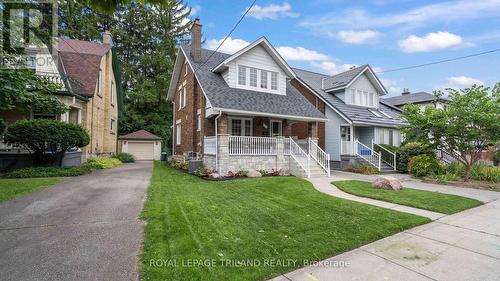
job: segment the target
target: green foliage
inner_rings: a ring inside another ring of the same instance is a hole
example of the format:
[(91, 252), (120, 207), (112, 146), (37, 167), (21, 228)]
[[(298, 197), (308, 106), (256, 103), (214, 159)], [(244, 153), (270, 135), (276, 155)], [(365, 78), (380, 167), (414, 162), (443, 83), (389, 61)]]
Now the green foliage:
[(411, 158), (408, 164), (408, 169), (410, 174), (416, 177), (421, 177), (426, 176), (433, 173), (439, 173), (442, 169), (438, 161), (435, 156), (423, 155), (419, 155)]
[(89, 165), (82, 164), (84, 165), (73, 167), (66, 167), (62, 168), (56, 167), (31, 167), (18, 169), (14, 171), (8, 173), (3, 176), (6, 178), (32, 178), (55, 177), (71, 177), (83, 175), (91, 172), (95, 169)]
[(381, 144), (379, 145), (386, 149), (392, 152), (397, 152), (399, 151), (399, 147), (394, 146), (389, 144)]
[[(35, 165), (52, 163), (61, 158), (64, 153), (68, 148), (77, 147), (85, 147), (89, 142), (89, 136), (85, 130), (80, 126), (76, 124), (72, 124), (53, 120), (39, 119), (37, 120), (21, 120), (8, 126), (4, 136), (5, 142), (18, 145), (26, 149), (30, 152), (33, 161)], [(47, 153), (50, 147), (53, 153)]]
[(94, 157), (89, 159), (85, 165), (87, 165), (93, 168), (98, 169), (108, 169), (116, 167), (121, 165), (123, 163), (119, 160), (120, 159), (108, 157), (110, 158), (104, 157)]
[(3, 119), (1, 117), (0, 119), (0, 138), (2, 137), (4, 132), (6, 128), (6, 125)]
[(427, 155), (431, 156), (435, 154), (434, 153), (433, 149), (426, 145), (425, 144), (413, 142), (414, 143), (408, 143), (401, 147), (397, 153), (397, 170), (404, 173), (408, 173), (408, 164), (411, 158), (415, 156), (422, 155)]
[(496, 150), (493, 154), (493, 157), (494, 165), (497, 166), (500, 164), (500, 150)]
[(0, 69), (0, 94), (0, 110), (9, 110), (15, 108), (22, 111), (40, 112), (52, 114), (62, 114), (68, 110), (65, 104), (60, 101), (55, 95), (60, 89), (60, 85), (52, 82), (46, 77), (36, 75), (31, 71), (27, 69)]
[(378, 174), (379, 172), (377, 168), (371, 165), (367, 164), (362, 164), (358, 165), (349, 166), (344, 170), (351, 172), (369, 175)]
[(188, 170), (189, 164), (186, 162), (171, 160), (169, 163), (170, 166), (176, 169), (184, 170)]
[(500, 182), (500, 169), (499, 167), (491, 166), (483, 164), (477, 164), (472, 167), (471, 174), (471, 178), (475, 180), (487, 181), (496, 183)]
[(122, 152), (113, 157), (119, 160), (123, 163), (131, 163), (135, 162), (133, 155), (130, 155), (132, 154)]
[[(476, 164), (472, 166), (471, 173), (471, 179), (482, 181), (495, 182), (495, 183), (500, 182), (500, 167), (485, 165), (487, 164)], [(465, 172), (465, 166), (460, 163), (449, 163), (451, 164), (444, 165), (441, 171), (429, 175), (430, 179), (431, 178), (444, 181), (456, 181), (464, 178)]]
[[(500, 140), (500, 93), (500, 82), (492, 89), (482, 86), (474, 86), (460, 90), (448, 89), (447, 110), (427, 106), (423, 112), (417, 105), (408, 105), (404, 107), (403, 115), (409, 124), (402, 129), (407, 139), (424, 143), (434, 148), (440, 149), (454, 157), (458, 161), (465, 165), (464, 179), (468, 180), (471, 175), (472, 166), (479, 161), (481, 152), (487, 149), (490, 144)], [(439, 99), (444, 93), (437, 91), (436, 95)]]

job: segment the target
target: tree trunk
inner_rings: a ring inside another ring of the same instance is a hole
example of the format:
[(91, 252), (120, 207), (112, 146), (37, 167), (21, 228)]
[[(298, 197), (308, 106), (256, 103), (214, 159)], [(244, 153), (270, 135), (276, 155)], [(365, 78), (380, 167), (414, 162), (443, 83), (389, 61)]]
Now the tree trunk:
[(471, 174), (472, 166), (473, 165), (468, 163), (466, 164), (465, 165), (465, 170), (464, 181), (469, 181)]

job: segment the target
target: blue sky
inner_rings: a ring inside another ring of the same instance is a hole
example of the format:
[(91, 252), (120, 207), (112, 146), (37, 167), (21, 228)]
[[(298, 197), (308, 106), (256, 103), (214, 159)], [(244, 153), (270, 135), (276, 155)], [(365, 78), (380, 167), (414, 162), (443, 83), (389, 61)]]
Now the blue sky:
[[(498, 48), (500, 47), (500, 0), (448, 1), (378, 0), (372, 1), (338, 0), (283, 1), (277, 0), (257, 0), (256, 4), (229, 39), (222, 46), (221, 51), (232, 52), (265, 35), (292, 66), (323, 73), (334, 74), (347, 69), (351, 66), (368, 63), (377, 71), (381, 71), (466, 55)], [(416, 69), (378, 74), (392, 95), (399, 94), (403, 88), (409, 88), (412, 92), (421, 91), (430, 91), (447, 87), (465, 87), (475, 83), (483, 83), (489, 86), (500, 81), (500, 52), (453, 62)], [(186, 3), (193, 8), (193, 14), (201, 19), (206, 48), (215, 48), (233, 26), (252, 1), (192, 0)]]

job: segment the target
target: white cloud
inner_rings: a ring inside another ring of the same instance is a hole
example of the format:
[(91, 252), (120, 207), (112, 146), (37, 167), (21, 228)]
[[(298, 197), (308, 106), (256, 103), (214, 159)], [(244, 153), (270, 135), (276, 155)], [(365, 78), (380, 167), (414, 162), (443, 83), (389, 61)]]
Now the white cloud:
[(329, 60), (329, 56), (325, 54), (312, 50), (307, 49), (302, 47), (294, 47), (284, 46), (282, 47), (277, 47), (276, 49), (285, 60), (296, 61), (316, 61)]
[(452, 88), (459, 89), (471, 87), (473, 85), (484, 85), (484, 82), (478, 79), (470, 77), (464, 76), (452, 76), (447, 79), (447, 83), (445, 87), (443, 88)]
[(201, 7), (198, 5), (194, 5), (196, 6), (191, 7), (191, 11), (190, 16), (194, 16), (199, 15), (200, 10), (201, 12)]
[(402, 92), (402, 88), (400, 87), (396, 81), (388, 79), (382, 78), (380, 78), (380, 80), (389, 93), (389, 96), (393, 96), (398, 95)]
[(398, 41), (399, 46), (402, 51), (407, 53), (422, 52), (426, 52), (458, 46), (464, 44), (463, 38), (455, 34), (439, 31), (441, 32), (435, 32), (427, 33), (425, 36), (421, 37), (414, 35), (410, 35), (405, 39)]
[(357, 31), (351, 30), (344, 30), (337, 33), (329, 33), (329, 36), (337, 38), (346, 43), (353, 44), (361, 44), (365, 43), (372, 42), (380, 36), (380, 33), (376, 31), (370, 30), (361, 30)]
[(496, 0), (484, 0), (480, 1), (462, 0), (460, 1), (451, 1), (433, 4), (425, 5), (398, 13), (390, 13), (377, 15), (371, 14), (364, 10), (358, 9), (352, 9), (342, 14), (334, 13), (327, 13), (323, 15), (314, 15), (301, 22), (302, 26), (314, 28), (315, 29), (322, 28), (326, 31), (336, 29), (357, 27), (361, 29), (365, 28), (400, 27), (414, 27), (423, 25), (427, 26), (434, 23), (439, 23), (462, 22), (471, 19), (480, 19), (484, 20), (491, 17), (497, 17), (500, 12), (500, 1)]
[(292, 12), (292, 8), (290, 4), (286, 2), (282, 4), (271, 4), (267, 6), (263, 6), (255, 5), (249, 10), (248, 15), (257, 19), (260, 20), (268, 18), (269, 19), (275, 20), (281, 17), (298, 17), (299, 15), (298, 13)]
[[(228, 37), (226, 40), (218, 50), (220, 52), (231, 54), (235, 53), (236, 52), (250, 44), (250, 42), (240, 39), (239, 39)], [(223, 39), (218, 40), (214, 39), (212, 39), (207, 41), (207, 47), (208, 49), (215, 50), (219, 45), (222, 41)]]

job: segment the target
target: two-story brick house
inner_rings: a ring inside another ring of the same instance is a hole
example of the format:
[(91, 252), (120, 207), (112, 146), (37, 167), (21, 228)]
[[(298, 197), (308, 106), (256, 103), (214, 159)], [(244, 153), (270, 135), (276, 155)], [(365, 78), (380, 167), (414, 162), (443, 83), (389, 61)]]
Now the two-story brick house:
[[(21, 119), (27, 119), (48, 118), (78, 124), (85, 128), (90, 137), (90, 144), (81, 149), (81, 162), (92, 156), (100, 156), (115, 155), (117, 147), (117, 127), (122, 98), (119, 77), (119, 64), (113, 46), (110, 32), (104, 32), (102, 43), (60, 38), (55, 46), (55, 55), (48, 53), (47, 48), (28, 50), (33, 62), (30, 66), (36, 74), (50, 77), (52, 81), (61, 84), (62, 88), (58, 94), (58, 98), (68, 106), (69, 110), (61, 115), (49, 115), (43, 112), (25, 112), (14, 110), (0, 112), (0, 117), (8, 124)], [(20, 165), (16, 159), (27, 152), (0, 142), (0, 167), (9, 168)]]

